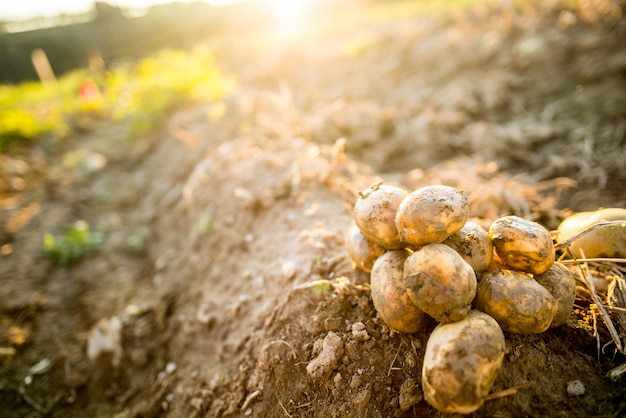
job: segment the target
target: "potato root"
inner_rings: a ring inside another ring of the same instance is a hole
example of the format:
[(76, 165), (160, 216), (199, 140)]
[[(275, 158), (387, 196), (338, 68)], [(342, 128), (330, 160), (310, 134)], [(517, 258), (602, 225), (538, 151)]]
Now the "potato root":
[(381, 184), (376, 184), (361, 192), (355, 204), (353, 215), (354, 220), (365, 237), (370, 241), (377, 244), (386, 249), (400, 249), (405, 247), (405, 244), (401, 242), (395, 223), (395, 218), (397, 210), (402, 200), (408, 195), (407, 191), (397, 186)]
[(373, 266), (371, 274), (371, 295), (374, 306), (380, 316), (388, 326), (399, 332), (414, 333), (422, 330), (428, 321), (428, 316), (414, 304), (410, 298), (404, 280), (403, 266), (410, 252), (403, 250), (393, 250), (385, 253), (377, 259)]
[[(623, 225), (602, 227), (589, 232), (576, 239), (570, 246), (570, 250), (575, 257), (582, 257), (583, 255), (590, 258), (601, 257), (609, 257), (626, 258), (626, 224)], [(626, 209), (622, 208), (606, 208), (591, 212), (581, 212), (570, 216), (562, 221), (558, 228), (559, 241), (563, 241), (571, 237), (594, 223), (601, 221), (609, 221), (626, 220)]]
[(356, 224), (352, 224), (346, 234), (346, 246), (353, 265), (361, 270), (370, 273), (375, 260), (384, 253), (385, 249), (378, 245), (367, 240)]
[(464, 320), (447, 324), (440, 324), (434, 329), (427, 342), (422, 372), (422, 387), (425, 399), (429, 404), (444, 413), (454, 413), (469, 414), (481, 407), (490, 391), (502, 364), (505, 352), (505, 340), (502, 330), (496, 321), (487, 314), (472, 309)]
[(446, 239), (442, 243), (450, 247), (460, 254), (463, 259), (478, 273), (486, 270), (492, 261), (493, 246), (486, 230), (476, 223), (472, 222), (466, 222), (466, 224), (457, 232)]
[(402, 200), (396, 214), (395, 223), (400, 239), (405, 242), (415, 246), (419, 246), (431, 243), (440, 243), (463, 227), (467, 220), (469, 212), (469, 204), (467, 196), (461, 191), (449, 186), (439, 185), (421, 187), (411, 193)]
[(471, 266), (454, 250), (443, 244), (428, 244), (408, 256), (404, 264), (404, 280), (407, 284), (409, 297), (416, 306), (439, 322), (447, 323), (457, 321), (466, 317), (476, 293), (477, 281), (475, 273)]
[(493, 222), (489, 229), (489, 235), (491, 239), (496, 253), (501, 261), (511, 269), (534, 274), (541, 274), (548, 270), (555, 261), (555, 250), (550, 232), (544, 227), (538, 223), (515, 216), (506, 216)]
[(482, 274), (478, 286), (474, 302), (476, 309), (491, 315), (506, 332), (525, 334), (541, 333), (547, 330), (551, 324), (556, 314), (556, 301), (550, 292), (531, 277), (521, 272), (503, 269), (489, 270)]
[(542, 274), (534, 277), (537, 282), (549, 291), (556, 301), (556, 312), (553, 320), (550, 326), (551, 328), (563, 325), (571, 314), (575, 302), (576, 294), (576, 279), (570, 270), (563, 264), (555, 262), (549, 270)]

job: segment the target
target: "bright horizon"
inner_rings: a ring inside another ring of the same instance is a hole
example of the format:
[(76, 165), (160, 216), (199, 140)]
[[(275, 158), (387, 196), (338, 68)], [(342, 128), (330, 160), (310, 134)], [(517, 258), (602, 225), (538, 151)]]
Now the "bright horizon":
[[(70, 14), (78, 14), (87, 12), (93, 9), (95, 0), (26, 0), (20, 1), (0, 0), (0, 21), (16, 21), (29, 19), (37, 17), (49, 17), (58, 15), (63, 13)], [(158, 4), (170, 3), (176, 1), (188, 2), (194, 0), (110, 0), (104, 2), (124, 8), (146, 8)], [(243, 0), (202, 0), (212, 5), (222, 5), (237, 2)]]

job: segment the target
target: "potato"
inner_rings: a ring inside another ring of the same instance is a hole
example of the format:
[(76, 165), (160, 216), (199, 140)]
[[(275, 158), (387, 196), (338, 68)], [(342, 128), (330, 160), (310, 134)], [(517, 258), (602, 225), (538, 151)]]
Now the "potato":
[(576, 280), (570, 269), (560, 263), (555, 262), (549, 270), (542, 274), (534, 277), (537, 282), (549, 291), (556, 301), (556, 312), (550, 327), (556, 327), (564, 324), (571, 313), (575, 302), (576, 292)]
[(414, 333), (423, 329), (428, 322), (428, 316), (411, 301), (404, 280), (403, 266), (410, 253), (405, 250), (393, 250), (387, 252), (378, 258), (374, 264), (371, 274), (371, 295), (374, 306), (380, 316), (388, 326), (399, 332)]
[(457, 253), (453, 249), (443, 244), (428, 244), (408, 256), (404, 264), (404, 274), (410, 300), (420, 309), (438, 321), (444, 323), (457, 321), (466, 317), (476, 293), (477, 281), (475, 273), (471, 266)]
[(400, 239), (407, 243), (417, 246), (433, 243), (440, 243), (463, 227), (467, 220), (469, 212), (469, 204), (467, 196), (461, 191), (449, 186), (439, 185), (421, 187), (411, 193), (402, 200), (396, 214), (395, 223)]
[(548, 270), (555, 261), (555, 251), (553, 242), (549, 231), (538, 223), (515, 216), (506, 216), (493, 222), (489, 230), (489, 235), (491, 239), (496, 253), (502, 262), (511, 269), (534, 274), (541, 274)]
[(434, 329), (427, 342), (422, 372), (422, 387), (425, 400), (433, 407), (444, 413), (454, 413), (469, 414), (481, 407), (490, 391), (502, 364), (505, 352), (505, 339), (502, 331), (497, 322), (487, 314), (472, 309), (464, 320), (447, 324), (440, 324)]
[(513, 333), (526, 334), (541, 333), (548, 329), (556, 314), (556, 301), (548, 290), (531, 277), (521, 272), (503, 269), (489, 270), (483, 273), (479, 282), (474, 303), (477, 309), (490, 315), (498, 322), (503, 330)]
[[(611, 257), (626, 258), (626, 224), (619, 226), (613, 226), (601, 227), (583, 235), (575, 240), (570, 246), (570, 250), (575, 257), (582, 257), (583, 251), (585, 256), (590, 258), (601, 257)], [(593, 224), (600, 221), (609, 221), (626, 220), (626, 209), (620, 208), (608, 208), (590, 212), (583, 212), (577, 213), (563, 220), (558, 228), (559, 241), (563, 241), (567, 239)]]
[(397, 186), (381, 184), (376, 184), (361, 192), (355, 204), (353, 214), (354, 220), (365, 237), (370, 241), (377, 244), (386, 249), (399, 249), (404, 248), (405, 244), (401, 242), (395, 224), (395, 219), (396, 213), (401, 201), (408, 195), (407, 191)]
[(385, 249), (374, 243), (367, 240), (356, 224), (352, 224), (348, 230), (346, 236), (346, 246), (350, 257), (354, 266), (366, 272), (371, 272), (372, 267), (377, 258), (385, 252)]
[(484, 228), (473, 222), (466, 222), (466, 224), (457, 232), (446, 239), (442, 243), (450, 247), (460, 254), (463, 259), (477, 272), (481, 272), (487, 269), (492, 260), (493, 250), (492, 242)]

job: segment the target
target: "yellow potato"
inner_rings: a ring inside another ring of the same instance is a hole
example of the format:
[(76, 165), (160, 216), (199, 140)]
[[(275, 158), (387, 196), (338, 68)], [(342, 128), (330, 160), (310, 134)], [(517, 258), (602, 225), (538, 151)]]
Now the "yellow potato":
[(385, 249), (367, 240), (356, 224), (352, 224), (348, 230), (346, 236), (346, 246), (349, 254), (354, 266), (366, 272), (371, 272), (372, 267), (377, 258), (385, 252)]
[(411, 301), (404, 282), (403, 265), (410, 252), (404, 250), (393, 250), (387, 252), (379, 257), (374, 264), (371, 274), (371, 295), (374, 306), (381, 318), (393, 329), (400, 332), (413, 333), (423, 330), (428, 321), (428, 317)]
[(469, 202), (467, 197), (463, 192), (452, 187), (441, 185), (423, 187), (414, 191), (404, 198), (399, 207), (395, 219), (395, 223), (400, 239), (407, 243), (417, 246), (433, 243), (440, 243), (463, 227), (467, 220), (469, 212)]
[[(583, 235), (574, 241), (570, 246), (570, 250), (575, 257), (582, 257), (583, 253), (587, 257), (591, 258), (600, 257), (611, 257), (626, 258), (626, 222), (625, 225), (601, 227)], [(611, 221), (626, 220), (626, 209), (620, 208), (608, 208), (590, 212), (583, 212), (577, 213), (563, 220), (558, 228), (559, 241), (563, 241), (581, 231), (585, 228), (599, 221)]]
[(386, 249), (399, 249), (404, 248), (405, 244), (401, 242), (395, 224), (395, 219), (396, 213), (401, 201), (408, 195), (407, 191), (397, 186), (381, 184), (377, 184), (361, 192), (355, 204), (353, 215), (354, 220), (365, 237), (370, 241), (377, 244)]
[(481, 407), (490, 391), (502, 364), (505, 352), (505, 339), (502, 331), (497, 322), (487, 314), (472, 309), (464, 320), (447, 324), (440, 324), (434, 329), (427, 342), (422, 371), (422, 387), (425, 400), (433, 407), (444, 413), (452, 413), (469, 414)]
[(576, 292), (576, 280), (570, 269), (560, 263), (555, 262), (549, 270), (542, 274), (534, 277), (537, 282), (549, 291), (556, 301), (556, 313), (550, 327), (556, 327), (564, 324), (571, 313), (575, 302)]
[(493, 250), (493, 246), (486, 230), (476, 223), (467, 221), (463, 228), (443, 241), (442, 243), (450, 247), (460, 254), (463, 259), (470, 264), (477, 273), (486, 270), (492, 261)]
[(404, 264), (404, 280), (407, 286), (409, 297), (417, 307), (438, 321), (444, 323), (457, 321), (466, 317), (476, 293), (477, 281), (474, 270), (459, 254), (449, 247), (443, 244), (428, 244), (408, 256)]
[(474, 303), (477, 309), (490, 315), (498, 322), (503, 330), (513, 333), (525, 334), (542, 333), (548, 329), (556, 314), (556, 301), (548, 290), (531, 277), (521, 272), (501, 269), (499, 270), (489, 270), (483, 273), (479, 282)]
[(501, 262), (512, 269), (534, 274), (540, 274), (548, 270), (555, 261), (555, 250), (550, 232), (540, 224), (515, 216), (506, 216), (493, 222), (489, 230), (489, 236), (492, 241), (495, 251)]

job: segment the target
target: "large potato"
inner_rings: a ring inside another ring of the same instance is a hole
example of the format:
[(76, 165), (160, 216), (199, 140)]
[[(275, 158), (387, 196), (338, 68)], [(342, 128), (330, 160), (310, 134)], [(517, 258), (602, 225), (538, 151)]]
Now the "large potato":
[(493, 250), (493, 246), (486, 230), (476, 223), (472, 222), (466, 222), (466, 224), (457, 232), (446, 239), (442, 243), (450, 247), (460, 254), (463, 259), (470, 264), (476, 272), (481, 272), (487, 269), (492, 260)]
[(447, 324), (440, 324), (434, 329), (427, 342), (422, 372), (422, 387), (425, 399), (430, 405), (443, 412), (469, 414), (481, 407), (490, 391), (502, 364), (505, 352), (505, 338), (497, 322), (487, 314), (472, 309), (464, 320)]
[(555, 251), (553, 242), (549, 231), (538, 223), (515, 216), (506, 216), (493, 222), (489, 230), (489, 235), (491, 239), (496, 253), (501, 261), (507, 266), (512, 269), (535, 274), (540, 274), (548, 270), (555, 261)]
[(461, 191), (449, 186), (439, 185), (421, 187), (411, 193), (403, 199), (397, 211), (395, 223), (400, 239), (415, 246), (419, 246), (431, 243), (440, 243), (463, 227), (467, 220), (469, 212), (469, 202), (467, 196)]
[(367, 240), (356, 224), (352, 224), (348, 230), (346, 236), (346, 246), (349, 254), (354, 266), (366, 272), (370, 272), (375, 261), (380, 256), (385, 252), (385, 249), (378, 245)]
[(403, 267), (409, 252), (405, 250), (393, 250), (387, 252), (378, 258), (374, 264), (371, 274), (371, 295), (374, 306), (381, 318), (394, 330), (407, 333), (414, 333), (422, 330), (428, 321), (428, 316), (416, 306), (409, 296), (404, 280)]
[(354, 220), (363, 234), (368, 240), (381, 246), (387, 249), (400, 249), (405, 247), (405, 244), (401, 242), (395, 224), (395, 219), (396, 213), (401, 201), (408, 195), (407, 191), (397, 186), (381, 184), (376, 184), (361, 192), (356, 201), (353, 213)]
[(576, 292), (576, 279), (570, 270), (561, 263), (555, 262), (549, 270), (542, 274), (534, 277), (537, 282), (549, 291), (556, 301), (556, 313), (550, 327), (556, 327), (564, 324), (571, 313), (575, 302)]
[(477, 309), (490, 315), (499, 323), (503, 330), (513, 333), (526, 334), (541, 333), (548, 329), (553, 320), (556, 313), (556, 301), (549, 291), (532, 278), (521, 272), (503, 269), (489, 270), (483, 273), (479, 282), (474, 303)]
[[(611, 257), (626, 258), (626, 224), (622, 225), (601, 227), (583, 235), (574, 241), (570, 246), (570, 250), (575, 257), (582, 257), (583, 253), (585, 257), (595, 258), (596, 257)], [(601, 221), (611, 221), (626, 220), (626, 209), (622, 208), (606, 208), (591, 212), (583, 212), (577, 213), (563, 220), (558, 228), (559, 241), (563, 241), (571, 237), (594, 223)]]
[(410, 298), (417, 307), (438, 321), (444, 323), (457, 321), (463, 319), (469, 311), (476, 292), (477, 281), (475, 273), (471, 266), (457, 253), (449, 247), (443, 244), (428, 244), (408, 256), (404, 264), (404, 276)]

